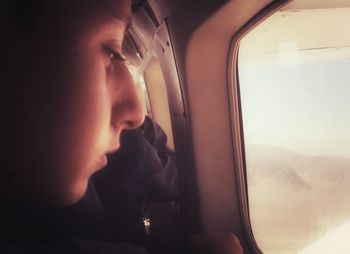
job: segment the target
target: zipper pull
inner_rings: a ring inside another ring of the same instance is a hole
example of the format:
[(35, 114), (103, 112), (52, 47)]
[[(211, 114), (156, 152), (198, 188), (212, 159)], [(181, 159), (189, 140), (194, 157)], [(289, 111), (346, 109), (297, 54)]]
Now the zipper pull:
[(148, 214), (148, 203), (146, 202), (142, 202), (140, 206), (140, 211), (142, 216), (142, 220), (144, 225), (144, 229), (145, 235), (150, 235), (151, 233), (151, 220), (149, 215)]
[(149, 217), (144, 217), (143, 220), (145, 232), (146, 235), (150, 235), (151, 231), (151, 221)]

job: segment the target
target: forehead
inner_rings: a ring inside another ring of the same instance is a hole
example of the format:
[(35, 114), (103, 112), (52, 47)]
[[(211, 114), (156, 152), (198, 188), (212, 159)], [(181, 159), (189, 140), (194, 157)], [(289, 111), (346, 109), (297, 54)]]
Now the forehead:
[(87, 20), (94, 23), (98, 25), (96, 32), (98, 33), (102, 31), (103, 33), (108, 34), (112, 34), (120, 36), (124, 34), (125, 29), (130, 21), (131, 17), (131, 5), (130, 0), (94, 0), (97, 1), (98, 6), (97, 6), (91, 10), (96, 11), (96, 16), (97, 20), (94, 19), (92, 14)]
[[(69, 31), (77, 31), (77, 34), (84, 34), (90, 30), (94, 30), (98, 31), (108, 23), (112, 31), (116, 27), (124, 27), (130, 22), (131, 16), (131, 1), (129, 0), (61, 0), (59, 4), (60, 10), (53, 11), (59, 15), (53, 15), (57, 17), (61, 16), (60, 20), (63, 18), (63, 22), (59, 21), (57, 26), (62, 28), (64, 32)], [(120, 25), (122, 23), (125, 25)]]
[(61, 0), (59, 1), (55, 1), (55, 5), (48, 4), (48, 8), (52, 10), (45, 13), (49, 16), (48, 20), (52, 19), (59, 18), (60, 22), (73, 24), (76, 23), (88, 23), (93, 22), (104, 19), (115, 19), (123, 21), (128, 24), (130, 19), (131, 13), (131, 0)]
[(92, 11), (96, 10), (100, 10), (98, 12), (104, 16), (106, 15), (110, 18), (118, 19), (127, 23), (129, 22), (131, 14), (131, 1), (129, 0), (95, 0), (95, 4), (98, 6), (92, 6)]

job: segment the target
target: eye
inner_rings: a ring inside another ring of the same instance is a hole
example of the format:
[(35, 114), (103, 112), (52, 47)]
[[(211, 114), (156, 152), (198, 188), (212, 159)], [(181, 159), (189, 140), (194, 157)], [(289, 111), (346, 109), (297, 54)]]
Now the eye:
[(105, 45), (104, 48), (104, 50), (108, 57), (113, 61), (126, 61), (126, 57), (120, 52), (117, 51), (112, 48), (112, 47)]

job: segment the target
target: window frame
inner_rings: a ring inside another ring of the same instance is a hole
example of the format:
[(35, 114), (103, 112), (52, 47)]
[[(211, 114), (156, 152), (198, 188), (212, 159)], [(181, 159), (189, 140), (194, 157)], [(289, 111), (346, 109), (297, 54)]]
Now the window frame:
[(236, 183), (239, 200), (238, 199), (241, 218), (243, 221), (243, 229), (250, 248), (254, 253), (263, 254), (256, 241), (253, 232), (250, 219), (248, 196), (248, 190), (246, 164), (245, 149), (243, 125), (241, 103), (239, 77), (238, 68), (238, 57), (240, 44), (240, 40), (257, 26), (276, 12), (293, 1), (293, 0), (284, 0), (280, 1), (275, 1), (266, 7), (242, 27), (238, 32), (233, 35), (231, 39), (228, 53), (227, 72), (228, 93), (229, 99), (232, 140), (234, 155), (235, 172), (237, 181)]

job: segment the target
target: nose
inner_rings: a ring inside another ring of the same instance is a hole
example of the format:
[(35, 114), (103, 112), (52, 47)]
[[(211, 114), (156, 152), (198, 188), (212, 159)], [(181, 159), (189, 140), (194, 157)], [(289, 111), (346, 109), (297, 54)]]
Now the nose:
[(145, 113), (144, 108), (142, 105), (140, 97), (137, 90), (136, 86), (130, 73), (126, 66), (117, 73), (117, 77), (116, 81), (114, 85), (116, 91), (114, 100), (112, 100), (112, 116), (111, 121), (114, 128), (131, 129), (137, 128), (142, 125), (145, 117)]

